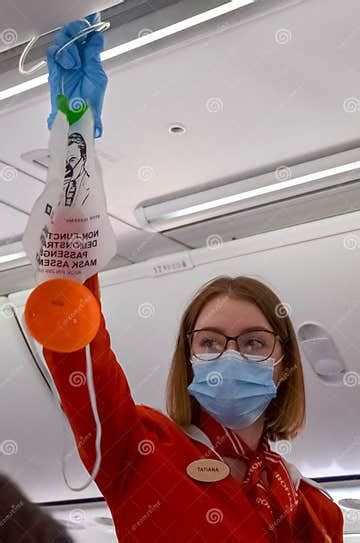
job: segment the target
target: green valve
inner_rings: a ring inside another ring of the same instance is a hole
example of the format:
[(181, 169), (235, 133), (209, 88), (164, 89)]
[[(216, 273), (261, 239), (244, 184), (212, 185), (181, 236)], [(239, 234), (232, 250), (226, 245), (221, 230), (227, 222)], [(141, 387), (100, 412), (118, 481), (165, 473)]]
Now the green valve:
[(56, 97), (58, 110), (65, 114), (67, 118), (70, 125), (76, 123), (84, 114), (88, 109), (89, 105), (88, 102), (81, 98), (74, 98), (70, 101), (70, 105), (67, 97), (61, 94)]

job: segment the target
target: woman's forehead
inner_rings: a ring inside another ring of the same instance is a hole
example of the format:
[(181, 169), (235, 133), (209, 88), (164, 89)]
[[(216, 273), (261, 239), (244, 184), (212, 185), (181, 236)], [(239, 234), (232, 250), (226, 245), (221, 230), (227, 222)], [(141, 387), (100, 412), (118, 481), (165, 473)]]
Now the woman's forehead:
[(241, 299), (229, 298), (228, 296), (222, 295), (209, 301), (203, 308), (198, 317), (195, 324), (196, 329), (208, 326), (215, 327), (222, 331), (230, 333), (231, 329), (234, 333), (238, 333), (243, 329), (252, 327), (261, 326), (271, 329), (270, 325), (262, 311), (253, 303), (247, 300)]

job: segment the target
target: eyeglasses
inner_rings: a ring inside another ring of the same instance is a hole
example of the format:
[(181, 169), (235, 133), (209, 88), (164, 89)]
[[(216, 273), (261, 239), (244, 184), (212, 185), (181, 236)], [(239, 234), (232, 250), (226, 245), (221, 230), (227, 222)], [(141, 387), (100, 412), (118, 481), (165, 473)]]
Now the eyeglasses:
[(272, 331), (263, 329), (250, 329), (245, 331), (234, 337), (228, 336), (213, 328), (205, 328), (192, 331), (186, 334), (189, 343), (191, 354), (200, 360), (208, 360), (208, 354), (218, 355), (210, 358), (213, 360), (219, 358), (227, 348), (227, 345), (230, 340), (236, 340), (240, 354), (246, 358), (250, 355), (262, 356), (257, 361), (265, 360), (271, 356), (275, 348), (277, 338), (282, 343), (285, 341), (276, 333)]

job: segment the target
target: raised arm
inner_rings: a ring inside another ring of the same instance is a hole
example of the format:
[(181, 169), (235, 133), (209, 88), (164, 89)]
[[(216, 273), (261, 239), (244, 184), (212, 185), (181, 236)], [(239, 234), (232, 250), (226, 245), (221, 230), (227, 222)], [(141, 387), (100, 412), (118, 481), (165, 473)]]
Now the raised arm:
[[(101, 448), (102, 458), (100, 470), (95, 480), (104, 497), (110, 494), (115, 487), (119, 492), (119, 486), (125, 479), (128, 472), (127, 468), (132, 464), (132, 457), (136, 452), (136, 445), (142, 436), (142, 426), (124, 373), (111, 349), (110, 342), (103, 315), (101, 315), (101, 322), (99, 330), (91, 345), (92, 364), (98, 412), (102, 428)], [(80, 456), (90, 474), (95, 464), (95, 445), (96, 429), (94, 417), (92, 412), (86, 379), (86, 364), (85, 349), (70, 353), (57, 353), (44, 348), (43, 353), (61, 399), (62, 408), (72, 428)], [(97, 297), (101, 308), (98, 275), (96, 274), (84, 283)]]

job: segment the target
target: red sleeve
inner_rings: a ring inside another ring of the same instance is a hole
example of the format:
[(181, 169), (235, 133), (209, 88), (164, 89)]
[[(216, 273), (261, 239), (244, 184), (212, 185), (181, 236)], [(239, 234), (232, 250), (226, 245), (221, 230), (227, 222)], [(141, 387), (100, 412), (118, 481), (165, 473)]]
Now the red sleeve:
[[(102, 428), (101, 445), (102, 457), (101, 466), (95, 481), (105, 498), (116, 486), (117, 492), (127, 473), (126, 468), (131, 465), (131, 456), (135, 445), (140, 439), (141, 426), (136, 406), (133, 400), (126, 377), (111, 348), (109, 335), (106, 329), (103, 315), (101, 315), (101, 322), (99, 330), (91, 345), (92, 364), (97, 406)], [(96, 430), (94, 417), (92, 412), (86, 379), (86, 365), (85, 348), (72, 353), (57, 353), (44, 348), (43, 353), (61, 399), (61, 406), (71, 426), (80, 456), (87, 470), (92, 473), (96, 458), (95, 446)], [(95, 295), (101, 308), (98, 275), (96, 274), (84, 283)]]
[[(299, 525), (306, 526), (311, 533), (307, 535), (306, 541), (311, 543), (325, 540), (320, 536), (324, 529), (330, 538), (329, 543), (343, 543), (343, 534), (344, 520), (342, 511), (336, 502), (327, 497), (322, 491), (302, 480), (300, 484), (299, 492), (302, 499), (302, 505), (307, 511), (307, 516), (299, 519)], [(300, 510), (300, 515), (303, 514), (303, 510)]]

